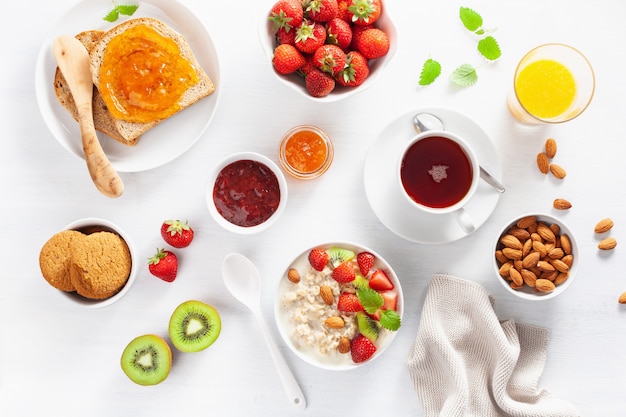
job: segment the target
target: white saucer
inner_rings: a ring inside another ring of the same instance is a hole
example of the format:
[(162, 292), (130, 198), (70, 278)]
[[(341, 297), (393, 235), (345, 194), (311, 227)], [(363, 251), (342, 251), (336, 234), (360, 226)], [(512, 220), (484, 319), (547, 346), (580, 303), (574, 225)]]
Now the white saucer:
[[(392, 121), (380, 134), (369, 149), (364, 168), (364, 183), (366, 195), (371, 207), (378, 218), (389, 230), (401, 237), (417, 243), (436, 244), (452, 242), (468, 235), (459, 225), (452, 214), (437, 215), (420, 212), (411, 206), (401, 193), (399, 187), (393, 186), (397, 183), (396, 170), (399, 156), (405, 144), (416, 135), (412, 122), (414, 116), (421, 112), (429, 112), (439, 117), (445, 125), (445, 129), (459, 134), (467, 140), (477, 154), (481, 166), (497, 178), (503, 178), (497, 152), (487, 133), (477, 124), (466, 116), (450, 109), (433, 107), (412, 110)], [(477, 229), (488, 219), (499, 201), (500, 193), (481, 180), (475, 194), (465, 207), (475, 223)]]
[(56, 63), (52, 49), (53, 40), (60, 35), (74, 35), (85, 30), (107, 30), (121, 23), (125, 20), (141, 17), (151, 17), (162, 21), (184, 35), (195, 54), (200, 64), (214, 82), (216, 90), (209, 96), (158, 125), (143, 135), (135, 147), (126, 146), (99, 132), (98, 137), (104, 150), (115, 169), (120, 172), (137, 172), (152, 169), (167, 163), (178, 157), (188, 150), (202, 137), (215, 113), (221, 88), (219, 63), (216, 50), (209, 34), (200, 20), (182, 4), (174, 0), (138, 0), (139, 7), (133, 17), (121, 16), (116, 22), (108, 23), (102, 19), (112, 8), (111, 2), (96, 0), (81, 0), (51, 27), (40, 49), (35, 72), (35, 91), (40, 110), (44, 120), (53, 135), (66, 149), (79, 158), (84, 159), (78, 123), (71, 117), (68, 111), (59, 104), (53, 86)]

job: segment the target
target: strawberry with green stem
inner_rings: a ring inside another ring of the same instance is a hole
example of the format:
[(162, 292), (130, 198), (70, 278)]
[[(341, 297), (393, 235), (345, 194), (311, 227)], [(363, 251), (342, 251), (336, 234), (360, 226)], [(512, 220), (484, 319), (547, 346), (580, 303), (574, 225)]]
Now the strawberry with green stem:
[(325, 44), (326, 38), (326, 32), (325, 28), (321, 23), (305, 20), (296, 30), (295, 46), (301, 51), (305, 53), (314, 53), (316, 49)]
[(194, 237), (194, 231), (189, 225), (187, 221), (183, 223), (179, 220), (167, 220), (162, 223), (160, 232), (163, 239), (170, 245), (176, 248), (183, 248), (189, 246)]
[(356, 87), (362, 84), (366, 80), (370, 73), (368, 61), (359, 51), (351, 51), (346, 54), (346, 65), (335, 77), (338, 84), (347, 87)]
[(157, 253), (152, 257), (148, 261), (149, 272), (153, 275), (167, 282), (173, 282), (177, 276), (178, 262), (176, 255), (173, 252), (162, 249), (157, 249)]
[(310, 0), (306, 6), (305, 11), (312, 20), (319, 22), (326, 22), (336, 17), (338, 13), (338, 4), (337, 0)]
[(348, 7), (348, 10), (351, 16), (351, 21), (356, 25), (371, 25), (379, 18), (382, 12), (382, 5), (381, 0), (352, 0)]
[(287, 31), (297, 27), (302, 23), (304, 15), (304, 11), (299, 0), (280, 0), (274, 4), (267, 19), (272, 22), (274, 31), (276, 31), (280, 28), (283, 28)]
[(349, 23), (337, 17), (332, 19), (326, 23), (327, 38), (326, 42), (330, 44), (336, 45), (343, 50), (347, 50), (351, 44), (352, 38), (352, 29)]
[(339, 73), (346, 65), (346, 55), (341, 48), (335, 45), (325, 44), (320, 47), (314, 52), (313, 61), (314, 65), (319, 69), (333, 76)]

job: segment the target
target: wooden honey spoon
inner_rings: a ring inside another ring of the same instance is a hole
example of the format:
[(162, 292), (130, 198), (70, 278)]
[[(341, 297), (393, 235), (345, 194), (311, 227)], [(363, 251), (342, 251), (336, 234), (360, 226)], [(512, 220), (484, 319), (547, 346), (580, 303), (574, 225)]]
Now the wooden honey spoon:
[(84, 155), (91, 178), (99, 191), (107, 197), (118, 197), (123, 194), (124, 187), (123, 182), (105, 154), (98, 139), (94, 125), (92, 108), (93, 84), (90, 68), (90, 59), (87, 51), (79, 40), (71, 36), (64, 35), (56, 38), (53, 44), (53, 52), (58, 65), (69, 87), (77, 109)]

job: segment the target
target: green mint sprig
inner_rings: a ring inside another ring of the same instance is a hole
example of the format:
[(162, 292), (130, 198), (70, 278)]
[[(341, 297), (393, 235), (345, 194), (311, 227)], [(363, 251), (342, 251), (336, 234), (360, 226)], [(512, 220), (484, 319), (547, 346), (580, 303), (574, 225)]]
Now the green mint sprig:
[(362, 288), (357, 291), (357, 295), (365, 311), (369, 314), (376, 314), (378, 311), (380, 315), (380, 322), (381, 326), (389, 330), (394, 331), (398, 330), (401, 325), (401, 320), (399, 316), (395, 311), (387, 309), (382, 309), (384, 302), (383, 297), (375, 290), (368, 288)]
[[(493, 30), (486, 30), (483, 26), (483, 19), (481, 15), (473, 9), (466, 7), (460, 7), (459, 13), (459, 17), (463, 25), (467, 30), (480, 37), (476, 47), (478, 51), (487, 61), (496, 61), (502, 54), (501, 49), (497, 41), (492, 35), (487, 35)], [(454, 84), (463, 87), (467, 87), (476, 83), (478, 79), (477, 69), (470, 64), (465, 63), (454, 70), (450, 77), (450, 81)], [(420, 74), (419, 85), (423, 86), (431, 84), (438, 78), (441, 73), (441, 64), (429, 57), (424, 63)]]
[(135, 13), (139, 6), (140, 5), (134, 4), (117, 4), (113, 0), (113, 9), (102, 19), (108, 22), (114, 22), (118, 19), (120, 15), (131, 16)]

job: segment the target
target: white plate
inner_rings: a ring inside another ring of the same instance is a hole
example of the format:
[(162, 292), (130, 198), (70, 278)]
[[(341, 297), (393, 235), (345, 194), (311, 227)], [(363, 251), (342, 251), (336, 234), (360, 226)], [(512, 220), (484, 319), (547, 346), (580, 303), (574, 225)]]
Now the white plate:
[[(429, 112), (439, 117), (445, 125), (445, 129), (456, 133), (465, 138), (473, 148), (477, 155), (481, 166), (497, 178), (501, 178), (501, 168), (496, 150), (487, 133), (477, 124), (466, 116), (450, 109), (440, 108), (424, 108), (410, 111), (394, 120), (382, 131), (369, 149), (364, 168), (364, 185), (367, 198), (375, 214), (388, 229), (399, 236), (418, 243), (435, 244), (452, 242), (468, 235), (457, 223), (453, 214), (437, 215), (416, 211), (402, 195), (399, 187), (393, 185), (397, 182), (396, 169), (399, 156), (405, 145), (416, 134), (412, 122), (414, 116), (420, 112)], [(465, 207), (475, 222), (477, 229), (488, 219), (499, 201), (500, 193), (481, 180), (475, 194)]]
[(215, 84), (216, 90), (209, 96), (158, 125), (143, 135), (134, 147), (126, 146), (99, 132), (98, 136), (103, 148), (116, 170), (122, 172), (138, 172), (158, 167), (180, 156), (196, 143), (208, 126), (216, 110), (220, 88), (220, 74), (218, 58), (212, 41), (206, 29), (194, 14), (183, 5), (174, 0), (143, 0), (138, 2), (139, 7), (132, 17), (121, 16), (116, 22), (109, 23), (101, 19), (108, 13), (112, 6), (110, 2), (98, 0), (84, 0), (72, 8), (57, 22), (50, 29), (41, 48), (37, 61), (35, 77), (35, 88), (39, 107), (45, 122), (55, 138), (67, 149), (79, 158), (84, 159), (80, 137), (79, 125), (58, 101), (53, 88), (53, 81), (57, 65), (52, 50), (52, 43), (58, 35), (75, 35), (86, 30), (107, 30), (128, 19), (140, 17), (151, 17), (163, 21), (184, 36), (190, 45), (200, 64)]

